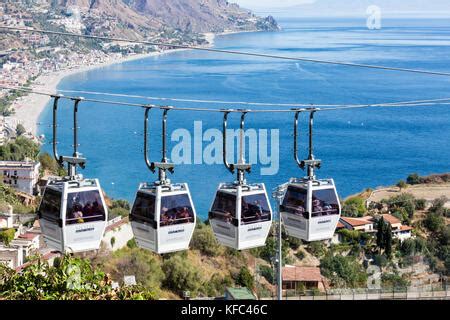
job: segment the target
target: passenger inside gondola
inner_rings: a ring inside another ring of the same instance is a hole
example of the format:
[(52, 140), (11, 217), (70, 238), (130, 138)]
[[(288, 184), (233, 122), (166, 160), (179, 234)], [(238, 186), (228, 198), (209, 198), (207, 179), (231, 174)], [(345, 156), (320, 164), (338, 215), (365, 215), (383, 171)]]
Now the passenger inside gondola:
[(68, 194), (67, 207), (66, 220), (66, 224), (73, 224), (90, 222), (101, 221), (105, 221), (105, 210), (101, 204), (100, 195), (98, 191), (82, 191), (84, 192), (70, 193)]
[(242, 215), (241, 219), (244, 224), (254, 223), (258, 222), (269, 221), (271, 217), (270, 216), (270, 209), (268, 203), (266, 199), (265, 194), (257, 194), (255, 195), (251, 195), (242, 197), (241, 211), (241, 215)]
[(339, 209), (338, 200), (333, 189), (325, 189), (323, 190), (317, 190), (313, 191), (312, 210), (312, 216), (315, 217), (331, 215), (339, 214)]
[(188, 194), (182, 194), (180, 195), (173, 195), (162, 197), (161, 202), (161, 215), (160, 226), (166, 226), (175, 224), (194, 223), (194, 215)]

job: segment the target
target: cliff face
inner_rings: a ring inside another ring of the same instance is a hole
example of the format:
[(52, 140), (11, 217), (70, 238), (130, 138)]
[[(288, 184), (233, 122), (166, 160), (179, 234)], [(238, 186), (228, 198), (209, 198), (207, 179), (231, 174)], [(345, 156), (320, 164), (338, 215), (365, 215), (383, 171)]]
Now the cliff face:
[(236, 4), (232, 4), (225, 0), (58, 0), (57, 4), (63, 8), (78, 7), (81, 12), (87, 12), (94, 11), (114, 17), (123, 22), (123, 24), (135, 27), (156, 29), (165, 28), (177, 29), (183, 32), (195, 33), (233, 31), (268, 30), (275, 30), (279, 28), (275, 20), (271, 17), (263, 19), (255, 16), (250, 12), (241, 8)]

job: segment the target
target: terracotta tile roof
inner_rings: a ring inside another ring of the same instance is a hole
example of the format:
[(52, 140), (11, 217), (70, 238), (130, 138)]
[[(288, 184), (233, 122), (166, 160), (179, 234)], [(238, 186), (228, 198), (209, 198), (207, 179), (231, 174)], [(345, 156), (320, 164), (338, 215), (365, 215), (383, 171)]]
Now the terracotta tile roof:
[(388, 214), (382, 214), (382, 216), (384, 220), (385, 221), (392, 225), (393, 224), (398, 224), (402, 222), (399, 219), (392, 215)]
[(19, 234), (19, 238), (28, 240), (32, 240), (39, 236), (39, 234), (33, 233), (31, 233), (27, 232), (27, 233), (20, 235)]
[(402, 225), (400, 229), (403, 231), (413, 230), (413, 227), (404, 225)]
[(106, 227), (105, 232), (107, 232), (115, 229), (123, 225), (128, 223), (129, 221), (129, 219), (128, 218), (124, 218), (115, 223), (111, 225)]
[(357, 218), (341, 217), (341, 220), (345, 222), (353, 227), (362, 226), (369, 224), (372, 224), (372, 221), (367, 220), (369, 219), (361, 218)]
[(320, 282), (324, 280), (320, 272), (320, 267), (307, 267), (291, 266), (287, 266), (283, 268), (283, 272), (282, 276), (284, 281), (292, 281), (315, 282)]
[(337, 229), (340, 229), (345, 228), (344, 224), (343, 224), (339, 221), (337, 225)]

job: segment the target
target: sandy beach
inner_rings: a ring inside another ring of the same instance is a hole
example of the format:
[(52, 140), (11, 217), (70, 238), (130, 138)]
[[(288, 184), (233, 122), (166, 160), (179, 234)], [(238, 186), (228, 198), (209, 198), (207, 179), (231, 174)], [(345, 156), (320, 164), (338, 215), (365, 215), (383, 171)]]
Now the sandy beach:
[[(106, 62), (88, 66), (84, 66), (41, 75), (34, 81), (30, 88), (36, 91), (54, 94), (57, 93), (57, 87), (59, 84), (65, 77), (79, 73), (99, 68), (107, 67), (112, 65), (159, 55), (170, 53), (178, 50), (169, 50), (162, 52), (155, 52), (144, 54), (138, 54), (118, 59), (111, 59)], [(38, 123), (40, 115), (44, 110), (51, 99), (49, 96), (37, 94), (29, 94), (18, 99), (12, 104), (15, 111), (14, 115), (9, 118), (14, 123), (20, 123), (30, 132), (36, 136), (39, 123)]]
[[(107, 67), (112, 65), (145, 58), (155, 56), (172, 53), (177, 51), (188, 50), (186, 49), (173, 49), (160, 52), (153, 52), (145, 54), (138, 54), (125, 57), (118, 59), (111, 59), (106, 62), (93, 65), (79, 67), (41, 75), (29, 87), (35, 91), (53, 94), (57, 93), (57, 88), (59, 84), (65, 77), (79, 73), (99, 68)], [(35, 136), (37, 135), (39, 117), (51, 99), (49, 96), (37, 94), (30, 94), (17, 99), (13, 104), (15, 114), (9, 118), (11, 122), (16, 124), (21, 123), (27, 130)], [(204, 33), (203, 35), (208, 43), (208, 47), (213, 47), (215, 38), (217, 35), (213, 33)], [(234, 32), (226, 32), (222, 34), (228, 34)]]

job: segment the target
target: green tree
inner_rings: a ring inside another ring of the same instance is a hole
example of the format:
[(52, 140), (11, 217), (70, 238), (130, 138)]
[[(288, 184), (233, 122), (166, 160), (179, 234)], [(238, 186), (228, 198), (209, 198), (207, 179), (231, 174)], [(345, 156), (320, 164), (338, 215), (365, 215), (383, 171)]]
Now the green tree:
[(275, 273), (273, 268), (269, 266), (265, 265), (260, 265), (262, 266), (259, 266), (260, 273), (270, 284), (274, 284), (275, 282)]
[(191, 241), (191, 248), (195, 250), (199, 250), (203, 254), (213, 257), (217, 256), (222, 253), (223, 253), (223, 249), (217, 241), (213, 232), (211, 228), (205, 226), (202, 222), (198, 222)]
[(158, 294), (160, 290), (161, 284), (164, 278), (164, 274), (161, 267), (161, 262), (159, 258), (151, 252), (138, 248), (133, 248), (131, 249), (127, 247), (117, 251), (105, 259), (101, 264), (103, 266), (103, 270), (108, 273), (117, 281), (122, 282), (124, 277), (125, 276), (134, 275), (136, 278), (136, 282), (141, 286)]
[(165, 287), (178, 293), (178, 294), (182, 294), (183, 291), (190, 291), (194, 296), (199, 289), (201, 282), (201, 278), (198, 270), (191, 265), (187, 259), (185, 259), (180, 255), (173, 255), (168, 259), (164, 262), (162, 267), (165, 277), (163, 284)]
[(438, 213), (430, 212), (432, 213), (428, 213), (424, 221), (424, 224), (428, 230), (432, 232), (436, 232), (438, 231), (445, 226), (445, 221), (442, 215)]
[(395, 185), (400, 189), (400, 193), (402, 190), (403, 189), (407, 188), (407, 185), (405, 181), (401, 180)]
[(351, 256), (333, 255), (329, 253), (321, 260), (321, 264), (320, 266), (322, 274), (327, 278), (330, 279), (333, 285), (339, 287), (349, 287), (353, 288), (362, 287), (366, 285), (367, 279), (367, 275), (364, 269), (357, 261), (355, 257)]
[(39, 145), (36, 143), (24, 137), (18, 137), (17, 139), (4, 145), (0, 146), (0, 160), (11, 161), (23, 161), (27, 158), (34, 160), (36, 160), (38, 156), (39, 152)]
[(0, 299), (19, 300), (110, 300), (153, 299), (157, 298), (154, 292), (145, 289), (138, 286), (125, 288), (112, 289), (110, 278), (103, 272), (92, 266), (89, 260), (70, 257), (66, 256), (56, 261), (55, 259), (55, 265), (51, 266), (40, 258), (33, 259), (31, 264), (18, 273), (1, 264), (0, 265)]
[(416, 185), (421, 183), (421, 179), (419, 175), (416, 173), (412, 173), (414, 174), (410, 174), (407, 178), (407, 183), (411, 185)]
[(354, 217), (362, 217), (367, 211), (364, 198), (360, 197), (356, 196), (358, 197), (354, 197), (350, 198), (344, 202), (343, 209), (343, 213), (345, 216)]
[(383, 217), (381, 217), (377, 222), (377, 232), (376, 237), (377, 235), (376, 241), (378, 249), (379, 247), (380, 253), (384, 246), (385, 242), (384, 237), (385, 233), (384, 231), (385, 227), (385, 223)]
[(14, 238), (16, 230), (12, 228), (8, 229), (7, 229), (0, 231), (0, 242), (3, 242), (6, 246), (10, 246), (9, 245)]
[(385, 253), (388, 258), (391, 258), (392, 254), (392, 228), (390, 224), (387, 224), (384, 235), (384, 243)]
[(246, 266), (243, 266), (237, 276), (236, 280), (236, 284), (240, 286), (250, 288), (248, 289), (253, 290), (254, 286), (254, 280), (253, 276), (250, 271)]

